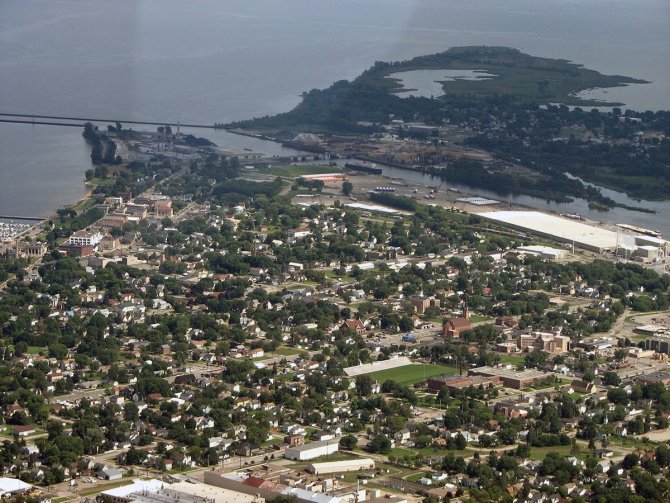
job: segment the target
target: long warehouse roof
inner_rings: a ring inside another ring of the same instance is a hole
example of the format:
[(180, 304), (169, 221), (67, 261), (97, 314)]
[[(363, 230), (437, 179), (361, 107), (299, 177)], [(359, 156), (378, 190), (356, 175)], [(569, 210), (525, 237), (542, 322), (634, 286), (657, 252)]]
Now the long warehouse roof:
[[(479, 216), (521, 229), (525, 229), (542, 235), (549, 236), (564, 242), (573, 242), (578, 246), (602, 250), (607, 249), (614, 250), (617, 245), (617, 232), (611, 231), (576, 221), (536, 211), (494, 211), (477, 213)], [(621, 233), (619, 245), (624, 245), (624, 235)], [(626, 236), (630, 241), (633, 236)]]

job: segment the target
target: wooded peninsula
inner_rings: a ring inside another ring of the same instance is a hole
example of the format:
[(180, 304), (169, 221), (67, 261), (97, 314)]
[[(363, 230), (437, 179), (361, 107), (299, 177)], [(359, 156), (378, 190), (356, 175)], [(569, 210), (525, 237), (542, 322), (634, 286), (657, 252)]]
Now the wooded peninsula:
[[(382, 148), (377, 152), (358, 152), (348, 143), (348, 153), (360, 154), (373, 160), (425, 171), (443, 178), (497, 191), (502, 194), (527, 194), (565, 202), (576, 196), (589, 200), (593, 207), (604, 210), (619, 204), (571, 176), (642, 199), (667, 199), (670, 195), (670, 143), (667, 138), (670, 127), (670, 113), (666, 111), (622, 112), (620, 103), (606, 103), (582, 98), (577, 95), (584, 90), (646, 83), (642, 80), (616, 75), (605, 75), (565, 60), (535, 57), (511, 48), (495, 47), (457, 47), (437, 54), (421, 56), (402, 62), (377, 62), (353, 81), (339, 80), (326, 89), (305, 92), (301, 103), (289, 112), (218, 126), (258, 131), (275, 138), (289, 141), (302, 132), (321, 134), (327, 150), (337, 152), (337, 138), (353, 136), (368, 143), (388, 140), (389, 135), (396, 139), (422, 140), (427, 148), (407, 160)], [(454, 79), (441, 82), (444, 95), (425, 97), (411, 95), (394, 75), (417, 70), (456, 70), (484, 72), (492, 78)], [(584, 107), (614, 107), (609, 111)], [(481, 155), (467, 155), (475, 150)], [(440, 152), (431, 156), (431, 149)]]

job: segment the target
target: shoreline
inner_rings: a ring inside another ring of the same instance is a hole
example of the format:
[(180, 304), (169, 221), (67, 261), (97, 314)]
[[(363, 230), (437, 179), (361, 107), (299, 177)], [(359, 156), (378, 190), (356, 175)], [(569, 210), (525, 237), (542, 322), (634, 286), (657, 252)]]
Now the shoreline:
[[(536, 195), (524, 194), (502, 194), (483, 188), (456, 183), (467, 188), (467, 194), (476, 195), (480, 191), (489, 192), (496, 195), (486, 196), (498, 199), (503, 203), (513, 197), (525, 197), (539, 200), (537, 205), (514, 201), (512, 204), (527, 209), (531, 209), (559, 215), (563, 213), (582, 212), (597, 212), (594, 208), (588, 207), (590, 201), (570, 195), (573, 200), (569, 203), (550, 202), (556, 208), (546, 208), (539, 204), (541, 198)], [(643, 216), (646, 215), (659, 217), (664, 214), (663, 209), (648, 209), (642, 206), (632, 206), (627, 203), (618, 203), (612, 207), (608, 207), (607, 211), (603, 212), (603, 217), (610, 215), (609, 222), (592, 214), (586, 217), (587, 220), (598, 222), (604, 225), (615, 225), (619, 223), (625, 223), (647, 228), (653, 228), (659, 225), (653, 221), (640, 220), (631, 215), (617, 216), (617, 209)], [(421, 176), (431, 176), (423, 170), (372, 159), (362, 155), (353, 155), (339, 159), (349, 158), (373, 162), (381, 166), (404, 171), (408, 173), (415, 173)], [(238, 128), (224, 128), (227, 132), (238, 135), (257, 139), (263, 141), (270, 141), (283, 145), (283, 141), (268, 135), (259, 130), (245, 130)], [(570, 207), (577, 199), (584, 202), (587, 207), (583, 209)], [(670, 200), (649, 201), (653, 203), (670, 203)], [(665, 229), (662, 234), (670, 236), (670, 229)], [(290, 147), (300, 151), (299, 145), (292, 144)], [(414, 183), (413, 179), (402, 176), (404, 180)], [(622, 197), (628, 197), (625, 193), (616, 191)], [(601, 187), (607, 190), (613, 190), (606, 187)], [(440, 178), (436, 176), (439, 185)], [(647, 201), (642, 199), (641, 203)]]

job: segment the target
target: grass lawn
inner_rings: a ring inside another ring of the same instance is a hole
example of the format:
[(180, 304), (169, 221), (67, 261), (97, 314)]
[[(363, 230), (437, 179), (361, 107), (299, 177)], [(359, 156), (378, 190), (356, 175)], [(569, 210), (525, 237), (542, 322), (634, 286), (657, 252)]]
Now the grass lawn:
[(94, 198), (89, 197), (80, 201), (80, 202), (75, 205), (73, 209), (75, 209), (78, 213), (82, 213), (91, 208), (95, 205), (95, 202)]
[(79, 496), (90, 496), (101, 492), (107, 490), (131, 484), (133, 479), (123, 479), (118, 481), (107, 484), (101, 485), (96, 485), (96, 486), (78, 493)]
[(452, 454), (457, 457), (467, 457), (472, 456), (474, 452), (470, 450), (466, 449), (462, 450), (457, 450), (437, 449), (433, 447), (428, 447), (426, 448), (418, 449), (419, 453), (426, 457), (435, 456), (443, 457), (449, 455), (447, 454)]
[(38, 354), (43, 351), (46, 352), (47, 348), (46, 347), (32, 346), (28, 346), (27, 353), (30, 354), (34, 355)]
[(286, 347), (280, 347), (273, 351), (273, 353), (280, 355), (287, 356), (300, 354), (305, 352), (294, 348)]
[(426, 476), (430, 477), (430, 474), (429, 474), (425, 472), (420, 472), (412, 474), (406, 477), (405, 476), (405, 480), (412, 482), (418, 483), (420, 479)]
[(408, 456), (412, 456), (416, 455), (416, 453), (410, 449), (406, 448), (396, 447), (397, 448), (392, 448), (389, 454), (395, 456), (395, 458), (400, 458)]
[(88, 181), (87, 180), (87, 184), (94, 186), (102, 185), (103, 186), (110, 186), (114, 184), (116, 180), (112, 179), (111, 179), (94, 178)]
[(570, 381), (566, 379), (559, 379), (558, 382), (554, 383), (546, 384), (540, 384), (531, 387), (527, 389), (531, 389), (536, 390), (553, 389), (556, 386), (561, 386), (564, 384), (568, 384)]
[(296, 283), (292, 283), (284, 285), (283, 286), (289, 290), (294, 289), (302, 289), (310, 287), (313, 287), (318, 285), (318, 283), (311, 281), (302, 281), (304, 282)]
[(642, 449), (646, 449), (655, 448), (656, 442), (647, 439), (646, 442), (643, 438), (629, 437), (615, 437), (613, 436), (608, 438), (608, 443), (610, 447), (617, 446)]
[(283, 444), (283, 439), (278, 437), (273, 437), (272, 439), (268, 440), (267, 440), (260, 445), (263, 447), (268, 447), (272, 445), (276, 445)]
[(467, 449), (461, 450), (456, 450), (438, 449), (434, 447), (428, 447), (419, 449), (403, 447), (399, 447), (395, 448), (392, 448), (389, 454), (399, 458), (410, 456), (412, 457), (420, 454), (425, 457), (443, 457), (449, 454), (459, 457), (469, 457), (473, 455), (473, 451)]
[[(571, 452), (572, 448), (571, 444), (566, 446), (533, 447), (531, 449), (530, 459), (537, 460), (543, 460), (548, 453), (554, 452), (558, 453), (562, 456), (569, 457), (574, 455)], [(579, 459), (585, 460), (589, 454), (589, 450), (585, 444), (579, 443), (579, 452), (574, 456)], [(624, 454), (624, 452), (609, 448), (613, 453), (614, 456), (620, 456)]]
[(500, 357), (500, 362), (503, 363), (510, 364), (514, 365), (525, 364), (525, 360), (523, 357), (514, 355), (504, 354), (503, 355), (499, 355)]
[[(560, 454), (563, 456), (571, 456), (571, 452), (572, 446), (570, 445), (565, 446), (559, 445), (560, 446), (536, 447), (531, 447), (530, 459), (537, 460), (543, 460), (548, 453), (555, 452)], [(580, 453), (584, 452), (584, 448), (580, 448)]]
[(488, 321), (492, 320), (492, 318), (484, 316), (474, 314), (470, 316), (470, 322), (473, 323)]
[(399, 384), (404, 385), (410, 385), (424, 381), (432, 377), (445, 374), (454, 375), (458, 372), (457, 368), (444, 365), (422, 364), (413, 364), (391, 369), (370, 373), (369, 376), (381, 383), (389, 379), (393, 380)]
[(291, 177), (298, 177), (304, 175), (336, 173), (341, 173), (342, 170), (337, 166), (311, 165), (291, 165), (289, 166), (277, 166), (258, 170), (259, 172), (276, 176)]

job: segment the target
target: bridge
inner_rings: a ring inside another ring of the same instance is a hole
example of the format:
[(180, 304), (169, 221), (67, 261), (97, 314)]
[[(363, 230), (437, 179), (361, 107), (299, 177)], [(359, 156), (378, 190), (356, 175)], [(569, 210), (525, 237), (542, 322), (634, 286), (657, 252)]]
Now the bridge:
[(0, 215), (0, 219), (9, 220), (20, 220), (37, 221), (41, 221), (46, 220), (49, 218), (47, 217), (40, 217), (20, 216), (16, 216)]
[[(175, 126), (194, 128), (199, 128), (216, 129), (215, 125), (196, 124), (166, 121), (164, 122), (152, 121), (130, 120), (83, 117), (74, 117), (16, 113), (6, 113), (0, 112), (0, 122), (15, 123), (40, 124), (77, 127), (83, 127), (83, 122), (96, 122), (130, 124), (164, 126)], [(55, 121), (74, 121), (68, 123)], [(75, 121), (84, 121), (81, 123), (72, 123)]]

